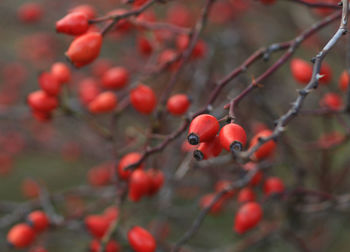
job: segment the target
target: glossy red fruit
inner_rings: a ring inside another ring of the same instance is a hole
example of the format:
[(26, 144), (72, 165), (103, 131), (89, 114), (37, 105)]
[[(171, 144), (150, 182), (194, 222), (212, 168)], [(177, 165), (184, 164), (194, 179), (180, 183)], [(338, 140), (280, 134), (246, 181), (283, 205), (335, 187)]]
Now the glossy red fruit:
[(85, 14), (89, 20), (95, 18), (96, 16), (96, 11), (94, 7), (88, 4), (82, 4), (84, 5), (79, 5), (75, 7), (69, 11), (71, 13), (76, 12), (74, 13), (79, 12)]
[(7, 235), (7, 239), (8, 243), (9, 243), (16, 248), (25, 248), (31, 245), (35, 239), (35, 233), (34, 229), (29, 226), (29, 225), (21, 223), (14, 226), (10, 229)]
[(19, 7), (17, 14), (18, 17), (21, 22), (26, 23), (34, 23), (40, 21), (43, 15), (43, 11), (42, 7), (39, 3), (35, 3), (30, 2), (26, 3), (25, 3)]
[(193, 155), (194, 157), (197, 161), (211, 159), (209, 158), (216, 157), (221, 154), (222, 149), (222, 145), (221, 147), (219, 136), (215, 136), (212, 140), (205, 142), (199, 144), (198, 148), (194, 151)]
[(89, 29), (89, 25), (87, 16), (84, 13), (80, 12), (73, 12), (68, 14), (61, 19), (56, 22), (56, 30), (57, 32), (75, 36), (83, 34)]
[(138, 86), (131, 90), (130, 95), (130, 101), (133, 107), (139, 112), (146, 115), (152, 113), (156, 105), (156, 96), (153, 90), (149, 87), (145, 85), (141, 84), (138, 85)]
[(107, 91), (106, 91), (99, 94), (90, 102), (89, 106), (89, 110), (90, 112), (95, 114), (104, 113), (112, 111), (116, 108), (118, 101), (116, 96), (113, 92)]
[(280, 178), (276, 177), (270, 177), (264, 181), (263, 189), (265, 196), (269, 196), (272, 194), (276, 194), (283, 193), (285, 189), (284, 183), (283, 182)]
[[(105, 246), (105, 250), (104, 248), (103, 252), (117, 252), (121, 251), (120, 246), (116, 241), (110, 240)], [(100, 252), (100, 247), (101, 245), (99, 240), (92, 240), (90, 244), (90, 248), (89, 252)]]
[(263, 214), (261, 206), (258, 203), (254, 202), (248, 202), (243, 205), (239, 208), (237, 213), (235, 217), (234, 225), (234, 229), (238, 234), (242, 234), (258, 225), (261, 219)]
[(325, 107), (332, 110), (339, 110), (342, 108), (343, 104), (341, 96), (335, 93), (328, 93), (324, 95), (320, 102), (320, 106), (323, 107)]
[(167, 110), (173, 115), (182, 115), (186, 113), (189, 107), (191, 102), (187, 95), (183, 94), (177, 94), (170, 97), (167, 102)]
[(112, 222), (119, 218), (119, 211), (118, 207), (114, 206), (113, 206), (106, 208), (103, 213), (104, 216), (111, 222)]
[(313, 68), (312, 70), (312, 65), (308, 62), (298, 58), (296, 58), (291, 61), (290, 68), (293, 76), (295, 80), (302, 84), (309, 84), (307, 83), (311, 80), (312, 74)]
[(85, 223), (85, 225), (90, 234), (97, 239), (101, 239), (109, 229), (110, 223), (109, 219), (104, 216), (98, 215), (90, 215), (86, 217), (84, 221)]
[(178, 58), (177, 57), (177, 54), (175, 50), (171, 49), (166, 49), (159, 55), (158, 62), (161, 66), (163, 66), (167, 65), (168, 68), (173, 71), (177, 70), (179, 66), (179, 61), (174, 59)]
[(45, 230), (49, 227), (49, 219), (45, 212), (41, 211), (38, 210), (30, 213), (27, 218), (28, 223), (33, 227), (35, 231), (40, 232), (44, 231)]
[(97, 97), (100, 92), (99, 85), (97, 81), (95, 79), (91, 78), (85, 78), (80, 82), (78, 86), (79, 98), (82, 104), (83, 104), (86, 106), (93, 100)]
[(189, 127), (188, 138), (187, 136), (188, 142), (192, 145), (196, 145), (200, 143), (201, 142), (206, 142), (212, 140), (217, 134), (219, 130), (219, 123), (215, 117), (211, 115), (207, 114), (203, 114), (194, 118), (191, 123)]
[(122, 88), (128, 83), (129, 79), (129, 73), (125, 68), (121, 67), (114, 67), (110, 69), (103, 74), (101, 83), (103, 87), (110, 89), (118, 89)]
[(87, 174), (88, 182), (93, 186), (97, 187), (106, 185), (110, 183), (112, 179), (113, 171), (113, 163), (111, 162), (107, 162), (94, 167), (89, 170)]
[(222, 147), (229, 151), (233, 152), (242, 150), (246, 144), (246, 134), (244, 129), (239, 125), (234, 123), (232, 123), (225, 125), (220, 131), (219, 136)]
[[(253, 158), (256, 160), (260, 160), (272, 157), (275, 152), (276, 146), (276, 144), (274, 140), (270, 140), (262, 145), (253, 155)], [(259, 138), (265, 138), (270, 136), (273, 132), (270, 130), (264, 130), (260, 132), (253, 137), (250, 143), (250, 148), (251, 148), (257, 144), (259, 143)]]
[(38, 78), (39, 85), (43, 91), (45, 91), (48, 95), (52, 96), (56, 96), (60, 93), (61, 89), (61, 85), (59, 81), (55, 78), (55, 76), (50, 73), (46, 72), (44, 72), (40, 74)]
[[(203, 196), (200, 200), (199, 204), (202, 209), (209, 207), (212, 203), (215, 198), (216, 194), (212, 193), (211, 193)], [(211, 207), (209, 212), (214, 215), (220, 213), (222, 210), (225, 200), (224, 196), (223, 198), (222, 196), (220, 199), (216, 201), (212, 207)]]
[(349, 81), (349, 75), (347, 71), (345, 70), (344, 70), (341, 75), (339, 79), (339, 87), (342, 91), (346, 91), (348, 89)]
[(136, 202), (138, 201), (150, 191), (151, 183), (152, 183), (150, 178), (146, 172), (143, 170), (139, 169), (134, 171), (133, 171), (130, 177), (129, 184), (129, 191), (128, 198), (132, 201)]
[(153, 236), (146, 230), (141, 227), (137, 226), (136, 226), (129, 230), (129, 231), (127, 235), (130, 246), (132, 247), (135, 252), (154, 252), (156, 249), (156, 242)]
[[(227, 190), (231, 185), (233, 183), (228, 180), (219, 180), (215, 185), (215, 192), (219, 193), (224, 190)], [(232, 189), (230, 190), (224, 194), (224, 197), (228, 198), (232, 198), (236, 193), (236, 190), (234, 189)]]
[(153, 51), (153, 46), (150, 41), (146, 38), (141, 36), (137, 38), (137, 46), (138, 50), (141, 54), (146, 56), (150, 55)]
[(96, 59), (99, 55), (102, 44), (102, 35), (97, 32), (90, 32), (80, 36), (73, 40), (65, 54), (68, 59), (77, 67), (81, 67), (90, 63)]
[(56, 97), (52, 96), (50, 96), (45, 92), (41, 90), (39, 90), (34, 92), (33, 92), (28, 95), (28, 99), (27, 99), (29, 106), (33, 109), (41, 112), (48, 113), (55, 109), (58, 105), (58, 101)]
[(255, 201), (256, 197), (255, 193), (254, 192), (251, 188), (247, 187), (241, 189), (238, 194), (237, 199), (237, 200), (239, 203), (243, 203), (251, 201)]
[[(198, 40), (198, 41), (194, 47), (192, 53), (192, 58), (202, 58), (205, 54), (207, 50), (207, 47), (205, 42), (201, 40)], [(182, 34), (184, 35), (179, 35), (176, 40), (176, 46), (179, 51), (182, 52), (188, 48), (190, 41), (189, 37), (190, 36)]]
[(69, 82), (71, 78), (71, 72), (67, 65), (61, 62), (55, 62), (51, 67), (50, 73), (58, 80), (60, 84), (63, 84)]
[(198, 146), (199, 145), (193, 145), (189, 144), (189, 143), (186, 139), (181, 146), (181, 151), (184, 152), (191, 152), (195, 151)]
[[(141, 157), (141, 154), (136, 152), (132, 152), (123, 156), (120, 161), (118, 165), (118, 173), (120, 178), (124, 180), (130, 179), (129, 178), (132, 172), (132, 170), (123, 170), (130, 165), (135, 163), (139, 161)], [(135, 169), (143, 169), (144, 165), (142, 164)]]
[(21, 186), (21, 190), (23, 195), (28, 198), (33, 198), (38, 197), (38, 196), (40, 192), (40, 188), (37, 182), (31, 179), (24, 179)]
[(150, 185), (148, 195), (153, 195), (157, 193), (160, 190), (164, 183), (164, 175), (162, 171), (154, 169), (153, 169), (146, 170), (151, 182)]

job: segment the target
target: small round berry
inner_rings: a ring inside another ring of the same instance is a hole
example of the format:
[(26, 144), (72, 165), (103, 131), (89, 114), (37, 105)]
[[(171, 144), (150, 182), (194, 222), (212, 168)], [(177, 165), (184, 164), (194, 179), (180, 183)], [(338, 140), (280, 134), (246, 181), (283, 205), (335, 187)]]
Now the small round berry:
[(264, 194), (267, 196), (269, 196), (273, 194), (279, 194), (284, 192), (285, 188), (283, 181), (280, 178), (276, 177), (269, 177), (269, 178), (265, 180), (263, 187)]
[(133, 107), (139, 112), (147, 115), (153, 112), (154, 109), (156, 105), (156, 96), (153, 90), (149, 87), (145, 85), (141, 84), (138, 85), (138, 86), (131, 90), (130, 95), (130, 101)]
[(191, 123), (189, 127), (188, 138), (187, 136), (188, 142), (192, 145), (196, 145), (200, 143), (201, 142), (206, 142), (211, 140), (216, 137), (218, 130), (219, 132), (219, 123), (215, 117), (211, 115), (207, 114), (203, 114), (194, 118)]
[(14, 226), (10, 229), (7, 235), (7, 240), (10, 244), (16, 248), (25, 248), (29, 246), (33, 243), (34, 240), (36, 235), (34, 229), (29, 226), (29, 225), (21, 223)]
[(136, 252), (154, 252), (156, 249), (156, 242), (153, 236), (146, 230), (141, 227), (137, 226), (136, 226), (129, 230), (129, 231), (127, 235), (128, 239), (129, 242), (131, 246), (135, 251)]

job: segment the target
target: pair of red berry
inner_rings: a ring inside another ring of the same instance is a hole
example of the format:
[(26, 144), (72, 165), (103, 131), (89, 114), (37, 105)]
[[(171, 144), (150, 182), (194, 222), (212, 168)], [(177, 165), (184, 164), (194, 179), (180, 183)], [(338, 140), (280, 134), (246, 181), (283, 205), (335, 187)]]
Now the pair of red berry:
[[(218, 156), (223, 148), (228, 151), (235, 152), (240, 151), (245, 147), (247, 140), (247, 136), (245, 130), (239, 125), (235, 123), (230, 123), (221, 128), (219, 133), (220, 126), (218, 121), (214, 116), (207, 114), (203, 114), (194, 118), (191, 123), (189, 128), (188, 141), (191, 145), (199, 145), (197, 149), (194, 153), (195, 158), (198, 160), (206, 159)], [(270, 140), (262, 145), (254, 154), (254, 159), (259, 160), (269, 157), (274, 153), (276, 145), (274, 141)], [(254, 146), (258, 143), (260, 138), (268, 137), (273, 133), (269, 130), (262, 130), (252, 138), (250, 146)], [(219, 135), (217, 136), (218, 131)]]

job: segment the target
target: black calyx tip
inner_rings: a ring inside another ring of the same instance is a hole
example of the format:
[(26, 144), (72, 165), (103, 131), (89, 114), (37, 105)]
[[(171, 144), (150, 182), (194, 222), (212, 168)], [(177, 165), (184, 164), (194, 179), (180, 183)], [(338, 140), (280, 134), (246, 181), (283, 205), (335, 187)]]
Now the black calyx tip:
[(192, 133), (188, 135), (188, 142), (192, 145), (198, 145), (199, 143), (199, 138), (196, 134)]
[(198, 161), (200, 161), (204, 159), (204, 157), (203, 153), (199, 150), (195, 150), (193, 153), (193, 157)]
[(239, 141), (234, 141), (230, 146), (231, 153), (232, 152), (237, 152), (242, 151), (243, 148), (242, 143), (238, 142)]

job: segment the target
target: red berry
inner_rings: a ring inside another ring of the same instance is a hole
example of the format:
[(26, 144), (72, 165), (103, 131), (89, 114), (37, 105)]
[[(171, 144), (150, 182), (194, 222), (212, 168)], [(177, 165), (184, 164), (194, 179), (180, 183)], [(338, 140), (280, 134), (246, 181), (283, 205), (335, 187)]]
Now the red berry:
[(36, 211), (32, 212), (28, 215), (27, 220), (32, 227), (33, 227), (35, 231), (40, 232), (41, 232), (48, 228), (49, 224), (49, 219), (45, 212), (41, 211)]
[[(219, 180), (215, 185), (215, 192), (219, 193), (220, 192), (227, 189), (231, 186), (232, 182), (231, 182), (228, 180)], [(236, 191), (237, 190), (233, 189), (226, 192), (224, 196), (228, 198), (232, 198), (235, 195)]]
[(60, 93), (61, 87), (60, 82), (55, 77), (55, 76), (50, 73), (44, 72), (40, 74), (38, 78), (39, 85), (43, 91), (45, 91), (48, 95), (52, 96), (56, 96)]
[(136, 226), (129, 230), (129, 231), (127, 235), (128, 236), (128, 240), (131, 246), (135, 251), (136, 252), (154, 252), (156, 249), (156, 242), (153, 236), (146, 230), (141, 227), (137, 226)]
[(84, 221), (85, 223), (85, 225), (89, 232), (92, 236), (98, 239), (101, 239), (109, 229), (110, 223), (109, 219), (104, 216), (98, 215), (90, 215), (86, 217)]
[(7, 235), (7, 240), (10, 244), (16, 248), (25, 248), (31, 245), (36, 237), (34, 229), (29, 226), (29, 225), (21, 223), (14, 226), (10, 229)]
[(214, 157), (216, 157), (221, 153), (222, 149), (222, 145), (221, 147), (219, 136), (215, 136), (213, 139), (207, 142), (200, 143), (198, 147), (194, 152), (194, 158), (199, 161), (201, 160), (205, 160)]
[(246, 134), (244, 129), (239, 125), (234, 123), (232, 123), (225, 125), (220, 131), (219, 136), (222, 147), (229, 151), (241, 151), (245, 145), (246, 143)]
[(330, 109), (333, 110), (339, 110), (342, 108), (343, 104), (342, 99), (338, 94), (334, 93), (326, 93), (322, 99), (321, 98), (320, 105), (321, 107), (325, 107)]
[(139, 7), (146, 3), (148, 0), (134, 0), (133, 2), (133, 6), (138, 7)]
[(125, 68), (121, 67), (114, 67), (110, 69), (103, 74), (101, 83), (105, 88), (114, 89), (118, 89), (122, 88), (128, 83), (129, 79), (129, 73)]
[(94, 167), (89, 170), (87, 175), (89, 183), (93, 186), (97, 187), (106, 185), (111, 182), (112, 178), (113, 166), (114, 164), (111, 162), (107, 162)]
[[(105, 252), (119, 252), (120, 250), (120, 246), (116, 241), (110, 240), (106, 245), (104, 250), (102, 251)], [(89, 252), (100, 252), (100, 241), (98, 240), (92, 240), (90, 244), (90, 248)]]
[(175, 60), (177, 56), (177, 54), (175, 50), (171, 49), (165, 49), (159, 56), (158, 61), (161, 66), (168, 65), (169, 63), (169, 69), (173, 71), (177, 70), (179, 65), (179, 61)]
[(189, 45), (190, 40), (188, 35), (182, 34), (178, 36), (176, 40), (176, 46), (179, 51), (183, 51), (187, 49)]
[(190, 100), (187, 95), (183, 94), (178, 94), (170, 97), (167, 102), (167, 110), (173, 115), (181, 115), (187, 112), (188, 109), (190, 105)]
[(30, 2), (22, 5), (20, 7), (17, 14), (20, 21), (21, 21), (24, 23), (33, 23), (38, 21), (42, 18), (43, 12), (42, 6), (38, 3), (34, 3)]
[(138, 86), (131, 90), (130, 95), (130, 101), (133, 107), (139, 112), (143, 114), (151, 114), (154, 109), (156, 105), (156, 96), (153, 90), (149, 87), (145, 85), (141, 84), (138, 85)]
[(164, 175), (162, 171), (153, 169), (149, 169), (148, 171), (147, 169), (147, 173), (151, 181), (149, 190), (148, 195), (153, 195), (158, 192), (163, 185), (164, 183)]
[[(131, 176), (132, 170), (123, 170), (130, 165), (135, 163), (139, 161), (141, 157), (141, 154), (136, 152), (131, 152), (122, 157), (119, 163), (118, 168), (118, 173), (120, 178), (124, 180), (127, 180)], [(137, 169), (143, 169), (143, 163), (136, 168)]]
[(147, 38), (143, 37), (138, 37), (137, 42), (137, 46), (138, 50), (141, 54), (146, 56), (150, 55), (153, 51), (153, 46), (149, 40)]
[(57, 32), (75, 36), (84, 34), (89, 28), (88, 18), (87, 17), (84, 13), (80, 12), (73, 12), (68, 14), (61, 19), (56, 22), (56, 30)]
[[(273, 140), (269, 140), (269, 141), (265, 143), (253, 154), (253, 158), (257, 160), (260, 160), (265, 159), (270, 157), (275, 153), (276, 145), (275, 141)], [(250, 143), (250, 148), (251, 148), (257, 144), (259, 143), (259, 138), (265, 138), (270, 136), (273, 132), (270, 130), (264, 130), (260, 132), (253, 137)]]
[(73, 13), (79, 12), (85, 14), (88, 19), (89, 20), (95, 18), (96, 14), (96, 12), (95, 8), (88, 4), (83, 4), (85, 5), (80, 5), (75, 7), (68, 12)]
[[(263, 175), (264, 174), (260, 171), (257, 171), (251, 179), (249, 183), (251, 186), (255, 186), (259, 184), (262, 179)], [(252, 162), (250, 162), (248, 163), (243, 166), (244, 170), (248, 171), (252, 170), (256, 168), (256, 164)]]
[(81, 67), (90, 63), (96, 59), (99, 55), (102, 44), (102, 35), (97, 32), (89, 32), (78, 37), (70, 44), (69, 48), (65, 54), (68, 59), (77, 67)]
[(255, 201), (256, 196), (254, 192), (251, 188), (247, 187), (241, 189), (238, 194), (237, 199), (237, 200), (239, 203), (243, 203), (251, 201)]
[(348, 87), (349, 83), (349, 75), (347, 71), (345, 70), (344, 70), (341, 75), (339, 79), (339, 87), (342, 91), (346, 91)]
[(119, 216), (119, 211), (118, 207), (114, 206), (111, 206), (104, 210), (103, 215), (111, 222), (115, 221)]
[(92, 68), (92, 73), (97, 77), (101, 78), (105, 72), (106, 73), (109, 69), (111, 69), (113, 64), (109, 59), (105, 59), (101, 58), (103, 59), (98, 59), (93, 63)]
[(99, 85), (96, 80), (95, 80), (92, 78), (84, 78), (79, 84), (79, 98), (82, 104), (87, 105), (93, 100), (97, 97), (100, 92)]
[(301, 59), (297, 58), (296, 58), (292, 60), (290, 66), (292, 74), (295, 80), (302, 84), (309, 84), (307, 83), (311, 80), (312, 74), (313, 69), (311, 64)]
[(282, 193), (284, 192), (285, 188), (283, 181), (280, 178), (276, 177), (269, 177), (269, 178), (265, 180), (263, 187), (264, 193), (266, 196), (270, 196), (271, 194)]
[(67, 65), (61, 62), (55, 62), (51, 67), (51, 73), (59, 82), (61, 84), (69, 82), (71, 78), (71, 72)]
[(194, 118), (189, 126), (188, 141), (191, 145), (196, 145), (200, 143), (201, 142), (206, 142), (212, 140), (217, 134), (219, 130), (219, 123), (215, 117), (211, 115), (207, 114), (203, 114)]
[[(209, 207), (209, 206), (213, 201), (216, 195), (217, 194), (212, 193), (204, 195), (202, 198), (201, 198), (199, 203), (201, 208), (203, 209)], [(225, 201), (225, 197), (223, 197), (218, 200), (214, 204), (211, 208), (210, 211), (211, 214), (217, 214), (221, 212), (222, 210), (223, 205)]]
[(255, 227), (260, 221), (262, 217), (263, 213), (261, 207), (258, 203), (254, 202), (248, 202), (243, 205), (239, 208), (237, 213), (235, 217), (234, 228), (234, 229), (237, 233), (242, 234), (251, 229)]
[(112, 92), (108, 91), (105, 91), (96, 96), (90, 103), (89, 106), (89, 111), (94, 114), (103, 113), (109, 112), (114, 110), (117, 105), (117, 99), (116, 95)]
[(25, 197), (32, 198), (34, 198), (38, 196), (40, 192), (40, 188), (37, 182), (31, 179), (24, 179), (21, 186), (22, 193)]
[(129, 192), (128, 196), (130, 200), (135, 202), (138, 201), (150, 191), (151, 183), (152, 183), (150, 178), (146, 172), (140, 169), (133, 171), (132, 173), (129, 182)]
[(58, 101), (56, 97), (52, 96), (50, 96), (45, 92), (41, 90), (39, 90), (29, 94), (28, 98), (28, 102), (29, 106), (33, 109), (41, 112), (48, 113), (55, 109), (58, 105)]

